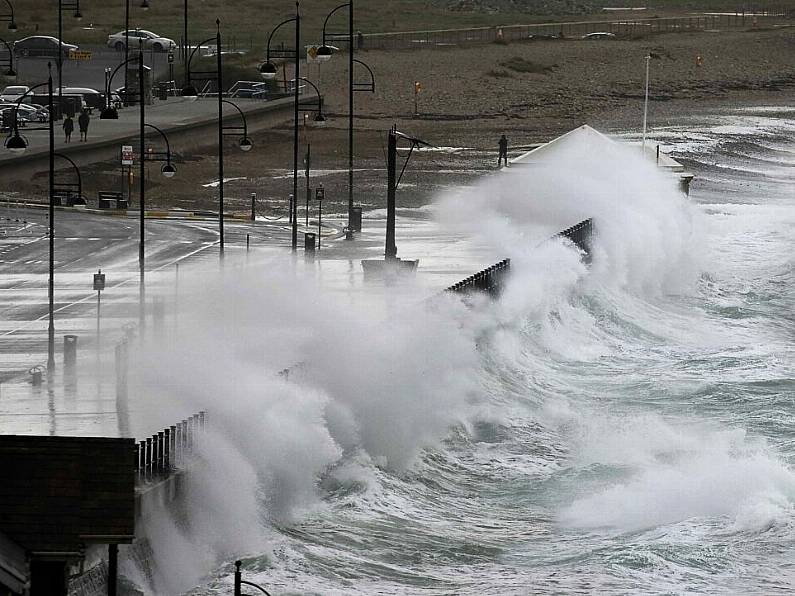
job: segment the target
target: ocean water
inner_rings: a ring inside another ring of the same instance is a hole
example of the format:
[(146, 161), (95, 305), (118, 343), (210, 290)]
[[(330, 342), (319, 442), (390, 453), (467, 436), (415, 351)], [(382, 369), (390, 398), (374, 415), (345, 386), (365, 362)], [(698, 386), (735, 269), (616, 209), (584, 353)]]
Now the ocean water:
[[(788, 594), (795, 590), (795, 199), (795, 128), (786, 112), (760, 108), (731, 112), (654, 131), (696, 176), (689, 199), (677, 193), (674, 183), (623, 149), (610, 152), (593, 146), (571, 151), (554, 170), (492, 177), (476, 187), (438, 198), (439, 225), (478, 235), (512, 258), (514, 274), (500, 301), (466, 305), (448, 297), (423, 310), (396, 304), (385, 321), (382, 310), (323, 293), (322, 285), (276, 274), (267, 282), (247, 281), (231, 296), (198, 304), (197, 310), (218, 323), (210, 340), (193, 335), (191, 358), (150, 362), (150, 382), (169, 403), (197, 402), (214, 412), (206, 460), (193, 476), (189, 516), (151, 518), (146, 527), (159, 563), (156, 593), (230, 594), (234, 559), (243, 560), (244, 578), (278, 594)], [(540, 242), (564, 223), (594, 216), (598, 231), (593, 265), (584, 266), (570, 246)], [(290, 382), (261, 374), (301, 362)], [(224, 280), (203, 280), (201, 294), (209, 297)]]

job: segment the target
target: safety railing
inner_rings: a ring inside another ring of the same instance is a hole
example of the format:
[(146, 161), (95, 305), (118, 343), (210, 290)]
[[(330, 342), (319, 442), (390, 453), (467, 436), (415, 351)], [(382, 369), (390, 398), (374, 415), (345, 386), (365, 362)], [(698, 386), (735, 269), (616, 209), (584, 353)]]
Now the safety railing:
[(446, 292), (460, 293), (464, 294), (476, 291), (483, 292), (495, 297), (501, 292), (505, 276), (510, 272), (510, 259), (505, 259), (497, 263), (472, 275), (461, 281), (445, 289)]
[(552, 22), (521, 25), (510, 25), (455, 29), (362, 34), (359, 49), (410, 49), (518, 41), (541, 38), (581, 38), (590, 34), (601, 32), (621, 37), (633, 37), (641, 35), (726, 29), (741, 29), (766, 26), (790, 16), (785, 8), (754, 13), (743, 13), (707, 14), (671, 17), (620, 18), (571, 22)]
[(187, 419), (166, 428), (147, 438), (136, 443), (136, 476), (139, 484), (162, 480), (178, 469), (184, 466), (193, 456), (195, 450), (205, 430), (206, 412), (201, 411)]

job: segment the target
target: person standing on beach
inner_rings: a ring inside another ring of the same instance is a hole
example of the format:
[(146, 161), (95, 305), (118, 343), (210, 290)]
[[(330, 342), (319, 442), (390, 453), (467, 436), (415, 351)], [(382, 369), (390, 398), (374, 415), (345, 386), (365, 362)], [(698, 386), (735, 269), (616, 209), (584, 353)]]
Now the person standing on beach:
[(64, 131), (65, 137), (65, 143), (70, 143), (71, 135), (74, 129), (74, 122), (72, 118), (67, 115), (62, 125)]
[(87, 141), (87, 135), (90, 119), (87, 110), (83, 109), (78, 119), (78, 123), (80, 131), (81, 141)]
[(508, 141), (504, 133), (499, 140), (499, 145), (498, 168), (504, 159), (505, 166), (508, 167), (508, 159), (507, 155)]

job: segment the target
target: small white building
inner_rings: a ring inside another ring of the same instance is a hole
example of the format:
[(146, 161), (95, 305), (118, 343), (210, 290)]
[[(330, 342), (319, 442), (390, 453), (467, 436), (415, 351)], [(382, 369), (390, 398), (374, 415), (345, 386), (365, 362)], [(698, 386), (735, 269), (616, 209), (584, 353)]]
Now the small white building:
[[(595, 147), (603, 144), (608, 148), (618, 142), (588, 125), (583, 125), (546, 143), (542, 144), (519, 156), (514, 158), (509, 161), (510, 166), (524, 167), (557, 162), (563, 154), (567, 154), (574, 147), (586, 146)], [(685, 194), (689, 194), (689, 185), (695, 175), (685, 171), (684, 166), (660, 150), (660, 145), (654, 144), (647, 144), (644, 153), (647, 158), (654, 161), (659, 168), (671, 172), (679, 178), (681, 189)], [(641, 146), (637, 145), (638, 150), (641, 150)]]

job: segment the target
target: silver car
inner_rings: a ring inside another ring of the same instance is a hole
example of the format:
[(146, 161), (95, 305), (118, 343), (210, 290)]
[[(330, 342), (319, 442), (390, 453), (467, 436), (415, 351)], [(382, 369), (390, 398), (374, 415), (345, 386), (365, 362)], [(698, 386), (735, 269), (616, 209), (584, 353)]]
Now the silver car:
[[(131, 50), (137, 50), (140, 46), (144, 49), (151, 49), (155, 51), (168, 51), (175, 47), (176, 43), (171, 39), (159, 36), (152, 32), (139, 29), (134, 30), (129, 30), (129, 42)], [(125, 50), (126, 38), (124, 30), (108, 36), (107, 46), (121, 52)]]

